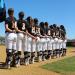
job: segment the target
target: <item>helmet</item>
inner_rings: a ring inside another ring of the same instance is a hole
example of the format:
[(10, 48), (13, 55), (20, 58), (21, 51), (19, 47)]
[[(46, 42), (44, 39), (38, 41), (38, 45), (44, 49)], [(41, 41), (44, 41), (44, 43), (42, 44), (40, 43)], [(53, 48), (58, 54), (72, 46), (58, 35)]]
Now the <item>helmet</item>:
[(48, 26), (48, 22), (45, 22), (45, 26)]
[(32, 19), (31, 15), (30, 17), (29, 15), (26, 20), (29, 21)]
[(24, 18), (24, 12), (20, 11), (22, 12), (19, 12), (19, 18)]
[(40, 27), (44, 28), (44, 22), (40, 22)]
[(34, 18), (34, 23), (37, 24), (38, 23), (38, 19), (36, 18)]
[(55, 24), (53, 24), (53, 27), (56, 28), (58, 26)]
[(53, 25), (48, 26), (52, 29), (53, 29)]
[(9, 16), (10, 14), (14, 13), (14, 9), (13, 8), (9, 8), (8, 11)]
[(61, 29), (59, 28), (61, 27), (57, 26), (57, 30)]
[(63, 29), (64, 29), (64, 25), (60, 25), (60, 28)]

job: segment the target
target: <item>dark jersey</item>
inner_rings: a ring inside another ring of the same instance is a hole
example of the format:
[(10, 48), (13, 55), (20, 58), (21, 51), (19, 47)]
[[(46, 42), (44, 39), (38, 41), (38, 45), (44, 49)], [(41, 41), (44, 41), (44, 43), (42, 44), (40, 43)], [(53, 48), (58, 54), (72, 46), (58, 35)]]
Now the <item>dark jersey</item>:
[(52, 29), (51, 32), (52, 37), (55, 38), (56, 34), (54, 29)]
[(19, 30), (24, 31), (26, 31), (26, 21), (24, 20), (18, 20), (17, 22), (17, 26)]
[(40, 27), (40, 32), (43, 37), (45, 33), (45, 32), (44, 28)]
[(27, 24), (27, 29), (30, 34), (34, 36), (36, 35), (36, 30), (34, 24), (33, 26), (29, 24)]
[[(8, 17), (7, 19), (6, 17), (5, 24), (5, 25), (8, 24), (8, 28), (12, 30), (16, 29), (15, 28), (15, 26), (16, 18), (14, 17), (12, 18)], [(7, 31), (6, 30), (6, 32), (7, 32)]]
[(66, 34), (64, 30), (62, 30), (61, 35), (62, 35), (62, 39), (65, 39)]
[(56, 30), (56, 37), (59, 38), (60, 36), (60, 31), (58, 30)]
[(48, 27), (47, 27), (45, 28), (44, 29), (46, 36), (48, 33)]
[(40, 27), (38, 26), (36, 26), (36, 34), (37, 36), (40, 35)]
[(61, 39), (65, 39), (65, 36), (66, 34), (64, 30), (60, 29), (60, 37)]
[(54, 29), (51, 29), (51, 37), (54, 38), (55, 38), (55, 33)]

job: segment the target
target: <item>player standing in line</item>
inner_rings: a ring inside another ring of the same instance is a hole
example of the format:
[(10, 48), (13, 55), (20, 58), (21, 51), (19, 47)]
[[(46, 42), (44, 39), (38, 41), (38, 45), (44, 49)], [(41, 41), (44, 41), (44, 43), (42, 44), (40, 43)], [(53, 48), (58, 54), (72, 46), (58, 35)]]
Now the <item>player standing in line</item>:
[(6, 54), (7, 52), (6, 62), (7, 68), (10, 68), (14, 57), (15, 63), (16, 66), (17, 64), (17, 60), (16, 62), (17, 56), (17, 48), (16, 50), (17, 37), (15, 27), (16, 29), (16, 18), (14, 16), (14, 12), (13, 8), (9, 8), (8, 11), (8, 15), (10, 16), (6, 18), (5, 23), (5, 28), (6, 32), (5, 30), (6, 36), (6, 41), (5, 39), (6, 43)]
[[(34, 19), (35, 31), (37, 40), (35, 41), (36, 43), (36, 50), (37, 54), (36, 54), (38, 59), (39, 55), (39, 49), (40, 51), (39, 46), (40, 38), (39, 37), (40, 33), (39, 35), (40, 31), (38, 24), (38, 20), (39, 19), (35, 18)], [(39, 62), (39, 59), (38, 60)]]
[(53, 29), (53, 25), (50, 25), (51, 37), (50, 42), (51, 54), (51, 58), (54, 58), (53, 53), (54, 49), (53, 48), (54, 41), (53, 36), (53, 31), (54, 33)]
[[(20, 11), (22, 12), (19, 12), (18, 17), (19, 15), (19, 19), (18, 19), (16, 28), (17, 32), (17, 45), (18, 57), (17, 62), (18, 60), (18, 65), (16, 66), (20, 66), (20, 63), (21, 59), (20, 61), (21, 57), (21, 52), (23, 49), (24, 55), (25, 53), (27, 50), (26, 51), (27, 48), (26, 43), (27, 45), (26, 41), (27, 43), (26, 35), (27, 37), (26, 32), (27, 31), (26, 28), (27, 30), (26, 25), (26, 21), (24, 19), (24, 12)], [(23, 56), (26, 57), (26, 55)]]
[(56, 46), (56, 57), (58, 57), (59, 53), (59, 27), (57, 25), (56, 30), (56, 36), (55, 40)]
[(41, 22), (40, 24), (40, 28), (41, 38), (41, 42), (42, 54), (42, 61), (43, 61), (47, 60), (45, 59), (46, 55), (46, 52), (45, 51), (47, 47), (46, 39), (47, 37), (45, 33), (44, 24), (44, 22)]
[(36, 44), (37, 56), (37, 58), (38, 62), (42, 61), (42, 44), (41, 39), (40, 26), (38, 24), (38, 19), (36, 18), (35, 17), (34, 22), (36, 25), (36, 35), (37, 39)]
[(53, 44), (53, 59), (56, 55), (56, 40), (55, 42), (56, 34), (56, 29), (57, 25), (55, 24), (53, 24), (53, 29), (52, 34), (53, 42), (52, 46)]
[(48, 29), (48, 33), (47, 34), (48, 38), (47, 39), (47, 47), (48, 53), (46, 59), (49, 59), (51, 57), (52, 53), (52, 49), (51, 36), (51, 26), (49, 26)]
[(36, 39), (35, 34), (35, 30), (34, 21), (31, 17), (27, 17), (27, 24), (28, 22), (27, 27), (27, 32), (28, 30), (27, 39), (27, 54), (26, 52), (27, 56), (27, 66), (31, 60), (31, 63), (35, 62), (34, 61), (35, 54), (35, 50), (36, 46), (35, 48), (35, 42), (33, 46), (33, 41), (34, 43)]
[[(50, 37), (48, 35), (48, 31), (49, 31), (48, 26), (48, 22), (45, 22), (44, 26), (45, 34), (46, 38), (44, 39), (46, 40), (45, 45), (46, 49), (45, 47), (45, 53), (46, 55), (45, 56), (47, 60), (48, 53), (49, 47), (48, 49), (49, 45), (48, 47), (50, 41)], [(49, 34), (50, 34), (51, 33), (49, 33)]]
[(63, 42), (62, 43), (62, 56), (65, 56), (66, 54), (66, 49), (67, 51), (66, 46), (67, 39), (66, 36), (66, 31), (64, 26), (62, 25), (60, 25), (61, 30), (62, 28), (62, 34), (61, 32)]
[(59, 38), (60, 36), (59, 41), (59, 57), (62, 56), (63, 51), (62, 46), (63, 40), (62, 39), (62, 35), (63, 31), (61, 26), (60, 25), (59, 32)]
[(36, 35), (36, 23), (35, 19), (32, 19), (30, 24), (31, 26), (31, 35), (35, 37), (35, 39), (33, 38), (32, 37), (32, 42), (31, 55), (31, 62), (33, 65), (35, 58), (36, 48), (36, 38), (37, 40)]

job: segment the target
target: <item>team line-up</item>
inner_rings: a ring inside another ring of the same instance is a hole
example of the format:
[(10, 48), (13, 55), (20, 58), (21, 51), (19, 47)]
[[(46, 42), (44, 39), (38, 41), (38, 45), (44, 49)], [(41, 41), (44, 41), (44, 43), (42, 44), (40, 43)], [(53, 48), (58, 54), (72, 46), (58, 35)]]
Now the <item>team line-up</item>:
[(39, 23), (37, 18), (34, 18), (34, 19), (30, 16), (25, 19), (23, 18), (25, 17), (24, 12), (20, 11), (18, 15), (19, 19), (17, 21), (16, 18), (14, 16), (14, 10), (13, 8), (9, 8), (8, 11), (8, 15), (10, 16), (6, 18), (5, 23), (5, 31), (6, 35), (5, 39), (6, 47), (6, 64), (7, 68), (11, 68), (12, 65), (16, 67), (19, 67), (21, 63), (21, 53), (22, 51), (24, 55), (24, 59), (23, 57), (24, 63), (25, 65), (29, 65), (31, 63), (33, 64), (35, 62), (35, 58), (37, 58), (38, 63), (40, 61), (44, 61), (50, 58), (50, 57), (52, 58), (60, 56), (65, 56), (66, 54), (66, 41), (67, 43), (66, 32), (65, 27), (63, 25), (57, 26), (56, 24), (50, 25), (49, 26), (48, 22), (41, 22)]

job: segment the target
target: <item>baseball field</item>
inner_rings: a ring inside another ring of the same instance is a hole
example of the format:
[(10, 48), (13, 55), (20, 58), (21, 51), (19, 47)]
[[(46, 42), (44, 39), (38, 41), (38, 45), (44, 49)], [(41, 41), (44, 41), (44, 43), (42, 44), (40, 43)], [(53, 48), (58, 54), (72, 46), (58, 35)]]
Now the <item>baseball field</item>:
[(75, 54), (75, 50), (74, 52), (75, 48), (73, 47), (66, 48), (69, 49), (67, 51), (67, 55), (64, 57), (57, 58), (44, 61), (40, 62), (36, 62), (33, 64), (27, 65), (29, 66), (22, 65), (18, 68), (13, 67), (9, 70), (10, 69), (5, 69), (3, 65), (5, 61), (6, 55), (5, 46), (0, 46), (0, 75), (75, 75), (75, 71), (74, 73), (75, 69), (75, 56), (74, 58)]

